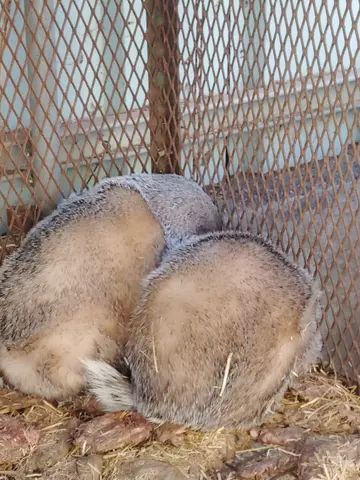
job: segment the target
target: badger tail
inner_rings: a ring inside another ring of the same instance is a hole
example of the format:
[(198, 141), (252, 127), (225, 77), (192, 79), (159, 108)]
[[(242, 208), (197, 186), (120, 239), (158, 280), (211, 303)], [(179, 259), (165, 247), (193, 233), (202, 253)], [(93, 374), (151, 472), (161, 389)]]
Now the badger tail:
[(82, 362), (84, 366), (86, 379), (89, 391), (93, 394), (100, 403), (105, 411), (112, 412), (125, 410), (126, 411), (134, 410), (135, 408), (132, 389), (129, 379), (125, 377), (112, 366), (102, 361), (97, 361), (88, 359), (84, 359)]

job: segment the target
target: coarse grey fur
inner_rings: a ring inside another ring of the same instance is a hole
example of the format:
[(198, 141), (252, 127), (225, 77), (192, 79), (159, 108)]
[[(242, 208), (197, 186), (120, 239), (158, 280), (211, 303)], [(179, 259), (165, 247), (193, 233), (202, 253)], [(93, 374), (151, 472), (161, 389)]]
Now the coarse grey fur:
[[(112, 367), (98, 361), (85, 362), (89, 388), (107, 411), (135, 409), (148, 418), (185, 425), (203, 430), (225, 427), (247, 428), (261, 424), (280, 402), (286, 390), (295, 378), (304, 373), (319, 359), (322, 343), (318, 322), (321, 312), (320, 291), (308, 273), (287, 260), (284, 254), (262, 238), (245, 233), (228, 231), (212, 233), (193, 238), (169, 252), (163, 258), (160, 266), (149, 275), (144, 283), (143, 293), (130, 322), (129, 339), (125, 352), (131, 375), (131, 382)], [(224, 390), (220, 396), (228, 360), (230, 367)]]
[(177, 175), (136, 174), (107, 179), (90, 189), (71, 196), (62, 202), (56, 210), (37, 224), (28, 234), (21, 246), (6, 258), (0, 269), (0, 371), (9, 384), (27, 393), (40, 395), (50, 398), (64, 398), (79, 391), (84, 386), (82, 358), (101, 358), (109, 362), (121, 354), (126, 337), (126, 323), (140, 291), (140, 282), (159, 262), (164, 251), (192, 235), (221, 228), (221, 216), (212, 201), (196, 183)]
[(157, 175), (151, 175), (138, 174), (125, 177), (119, 177), (118, 180), (122, 185), (127, 186), (139, 192), (148, 204), (152, 212), (164, 229), (167, 247), (172, 248), (186, 240), (193, 235), (199, 235), (216, 230), (222, 230), (222, 219), (217, 209), (211, 200), (204, 192), (198, 184), (191, 180), (185, 180), (182, 176), (173, 174)]

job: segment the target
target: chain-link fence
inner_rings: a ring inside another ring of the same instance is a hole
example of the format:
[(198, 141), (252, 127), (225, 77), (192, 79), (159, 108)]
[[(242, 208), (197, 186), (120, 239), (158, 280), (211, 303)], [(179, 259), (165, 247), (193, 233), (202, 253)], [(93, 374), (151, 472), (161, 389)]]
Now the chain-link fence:
[(360, 76), (360, 0), (131, 0), (1, 0), (0, 26), (1, 78), (0, 105), (0, 210), (1, 258), (15, 248), (32, 225), (72, 192), (81, 190), (105, 177), (137, 171), (178, 172), (195, 179), (205, 187), (223, 211), (226, 225), (264, 234), (283, 247), (291, 257), (317, 274), (325, 290), (323, 332), (326, 340), (325, 357), (332, 360), (336, 368), (353, 380), (360, 374), (359, 245)]

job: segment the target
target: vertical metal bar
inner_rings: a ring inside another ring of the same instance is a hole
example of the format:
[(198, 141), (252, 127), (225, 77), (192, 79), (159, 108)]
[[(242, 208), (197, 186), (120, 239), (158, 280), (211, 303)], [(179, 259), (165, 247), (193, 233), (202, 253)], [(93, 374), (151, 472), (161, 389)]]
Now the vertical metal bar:
[(152, 171), (158, 173), (179, 172), (180, 159), (179, 94), (179, 65), (178, 42), (179, 23), (176, 0), (146, 0), (145, 5), (148, 20), (147, 24), (148, 62), (147, 66), (149, 74), (149, 90), (150, 116), (149, 125), (151, 133), (151, 139), (150, 152), (152, 160)]
[[(243, 82), (246, 90), (258, 89), (262, 87), (267, 87), (264, 84), (264, 72), (266, 63), (264, 45), (267, 40), (265, 36), (266, 30), (266, 9), (269, 8), (266, 0), (255, 0), (251, 2), (244, 3), (245, 19), (247, 26), (244, 30), (242, 42), (244, 52), (249, 52), (246, 61), (247, 68), (245, 68), (242, 74)], [(265, 158), (263, 142), (261, 138), (261, 133), (254, 127), (249, 130), (247, 141), (247, 145), (245, 148), (245, 155), (242, 155), (244, 164), (240, 166), (243, 171), (251, 170), (258, 173), (262, 171), (265, 162)], [(234, 10), (234, 21), (236, 21), (237, 16)]]
[[(6, 44), (9, 19), (10, 12), (11, 6), (11, 0), (5, 0), (2, 6), (2, 10), (0, 14), (0, 96), (1, 94), (0, 103), (1, 105), (3, 94), (2, 78), (3, 70), (3, 57)], [(3, 122), (4, 124), (2, 117), (0, 120), (0, 160), (2, 155), (3, 149), (3, 131), (4, 127)]]
[(165, 2), (168, 13), (168, 18), (166, 36), (166, 52), (168, 56), (167, 63), (168, 68), (167, 73), (171, 82), (171, 87), (168, 94), (169, 122), (169, 139), (172, 143), (172, 147), (171, 151), (170, 160), (172, 164), (172, 172), (180, 173), (180, 98), (180, 82), (179, 77), (180, 55), (178, 42), (179, 42), (180, 21), (178, 15), (178, 0), (168, 0)]
[(27, 42), (29, 60), (28, 65), (29, 84), (31, 89), (30, 98), (30, 107), (32, 118), (33, 158), (34, 177), (34, 195), (43, 214), (48, 214), (55, 208), (59, 194), (59, 181), (62, 169), (57, 162), (57, 158), (60, 147), (60, 142), (57, 134), (58, 114), (58, 91), (57, 86), (58, 74), (56, 66), (56, 53), (49, 39), (54, 40), (54, 19), (56, 2), (52, 0), (26, 0), (25, 4), (26, 8)]
[[(243, 46), (245, 51), (249, 51), (253, 54), (251, 58), (248, 59), (249, 64), (249, 68), (244, 76), (244, 81), (248, 89), (256, 89), (263, 86), (263, 81), (264, 67), (266, 63), (264, 47), (266, 27), (266, 10), (268, 7), (266, 0), (253, 0), (255, 1), (247, 3), (250, 15), (247, 17), (248, 25), (243, 40)], [(248, 50), (250, 45), (252, 45), (252, 49)]]

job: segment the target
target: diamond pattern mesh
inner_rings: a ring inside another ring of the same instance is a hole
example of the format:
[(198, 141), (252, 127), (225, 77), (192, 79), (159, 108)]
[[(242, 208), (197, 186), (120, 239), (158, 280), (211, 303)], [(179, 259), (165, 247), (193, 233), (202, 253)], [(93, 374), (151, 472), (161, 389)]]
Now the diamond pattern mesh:
[(204, 0), (81, 0), (0, 0), (0, 86), (0, 213), (1, 259), (18, 245), (31, 226), (72, 192), (89, 187), (104, 177), (125, 174), (135, 171), (178, 172), (195, 179), (212, 195), (223, 213), (226, 226), (264, 234), (282, 247), (292, 259), (309, 268), (320, 280), (324, 290), (322, 327), (325, 340), (324, 361), (331, 361), (337, 370), (356, 381), (360, 373), (359, 246), (360, 106), (360, 6), (359, 1), (313, 0), (227, 0), (208, 2)]

